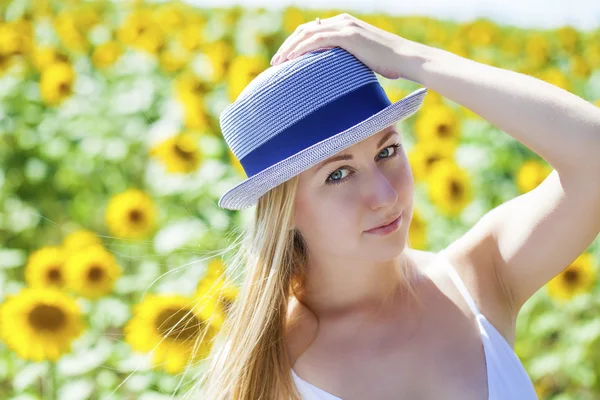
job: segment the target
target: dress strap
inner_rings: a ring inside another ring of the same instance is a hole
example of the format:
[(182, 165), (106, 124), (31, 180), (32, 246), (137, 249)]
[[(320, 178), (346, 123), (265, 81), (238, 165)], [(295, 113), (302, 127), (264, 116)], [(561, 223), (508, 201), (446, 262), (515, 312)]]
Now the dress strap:
[(442, 253), (437, 254), (445, 266), (448, 272), (449, 276), (459, 291), (473, 313), (477, 316), (481, 314), (481, 313), (474, 300), (470, 294), (456, 270)]

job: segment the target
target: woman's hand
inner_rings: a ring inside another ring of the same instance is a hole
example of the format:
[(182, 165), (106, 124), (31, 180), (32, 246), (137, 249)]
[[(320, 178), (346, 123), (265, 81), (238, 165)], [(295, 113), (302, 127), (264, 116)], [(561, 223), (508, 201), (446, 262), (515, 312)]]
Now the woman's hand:
[(351, 53), (368, 67), (377, 73), (389, 79), (404, 78), (418, 83), (416, 69), (413, 61), (423, 64), (422, 51), (427, 46), (406, 39), (376, 27), (349, 14), (344, 13), (323, 20), (318, 24), (314, 21), (299, 25), (295, 31), (283, 43), (273, 58), (272, 65), (276, 65), (310, 51), (325, 48), (341, 47)]

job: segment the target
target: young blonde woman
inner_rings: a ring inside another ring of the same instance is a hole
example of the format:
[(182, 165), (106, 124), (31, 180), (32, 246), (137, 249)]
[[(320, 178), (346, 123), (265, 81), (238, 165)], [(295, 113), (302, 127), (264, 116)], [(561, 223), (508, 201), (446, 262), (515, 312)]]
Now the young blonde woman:
[[(243, 249), (231, 264), (244, 267), (245, 281), (212, 350), (210, 367), (200, 383), (202, 399), (268, 400), (277, 399), (337, 400), (446, 399), (475, 400), (536, 399), (534, 387), (513, 350), (517, 313), (530, 296), (569, 265), (595, 239), (600, 230), (600, 110), (579, 97), (532, 77), (478, 63), (383, 31), (348, 14), (302, 24), (281, 46), (272, 66), (255, 78), (219, 118), (226, 142), (249, 176), (219, 200), (220, 207), (239, 210), (256, 204), (255, 218)], [(401, 134), (394, 125), (418, 111), (429, 88), (477, 113), (543, 157), (555, 169), (538, 187), (488, 212), (463, 236), (438, 253), (411, 249), (407, 236), (414, 206), (414, 185)], [(415, 81), (424, 87), (391, 104), (373, 73)]]

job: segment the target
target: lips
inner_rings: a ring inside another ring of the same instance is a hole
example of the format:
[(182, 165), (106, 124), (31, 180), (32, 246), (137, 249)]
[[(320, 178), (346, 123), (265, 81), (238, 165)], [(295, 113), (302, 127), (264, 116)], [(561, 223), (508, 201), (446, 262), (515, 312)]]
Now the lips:
[(399, 214), (395, 216), (386, 222), (382, 224), (369, 229), (370, 230), (376, 229), (384, 226), (388, 225), (394, 221), (402, 215), (402, 213), (399, 213)]

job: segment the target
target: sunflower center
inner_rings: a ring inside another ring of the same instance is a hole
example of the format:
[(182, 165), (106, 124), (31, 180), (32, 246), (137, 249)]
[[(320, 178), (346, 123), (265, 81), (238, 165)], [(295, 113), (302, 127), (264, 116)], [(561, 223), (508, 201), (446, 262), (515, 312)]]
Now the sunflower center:
[(427, 166), (430, 166), (437, 161), (441, 160), (440, 159), (440, 157), (436, 156), (430, 156), (432, 157), (428, 157), (426, 161)]
[(564, 279), (568, 284), (572, 285), (577, 283), (579, 279), (579, 275), (578, 271), (574, 270), (569, 270), (564, 272)]
[(224, 311), (226, 314), (229, 313), (230, 310), (232, 305), (233, 305), (233, 301), (231, 299), (227, 298), (222, 298), (221, 301), (222, 306)]
[(193, 157), (193, 152), (181, 148), (179, 144), (174, 145), (174, 149), (178, 156), (179, 156), (184, 159), (189, 160), (191, 160)]
[(446, 124), (440, 124), (438, 127), (437, 132), (438, 130), (439, 135), (443, 137), (448, 136), (448, 135), (450, 132), (449, 126)]
[(143, 213), (139, 210), (138, 209), (134, 209), (129, 212), (129, 220), (133, 223), (138, 223), (142, 222), (144, 217)]
[(101, 266), (95, 265), (88, 270), (87, 278), (88, 276), (89, 281), (94, 282), (98, 282), (102, 280), (105, 274), (105, 271)]
[(461, 196), (463, 192), (462, 184), (461, 186), (457, 181), (452, 181), (451, 184), (451, 193), (452, 197), (457, 198)]
[(66, 315), (61, 309), (55, 306), (43, 304), (38, 305), (29, 313), (28, 318), (29, 322), (34, 329), (56, 331), (64, 325), (66, 321)]
[(196, 338), (200, 333), (203, 327), (203, 323), (189, 310), (185, 309), (166, 309), (159, 314), (156, 320), (156, 327), (161, 336), (174, 340), (185, 341)]
[(52, 284), (63, 284), (62, 275), (59, 268), (57, 267), (52, 267), (48, 270), (47, 275), (47, 277), (48, 281)]
[(70, 89), (70, 85), (68, 83), (64, 82), (63, 82), (59, 85), (58, 90), (61, 94), (68, 94)]

